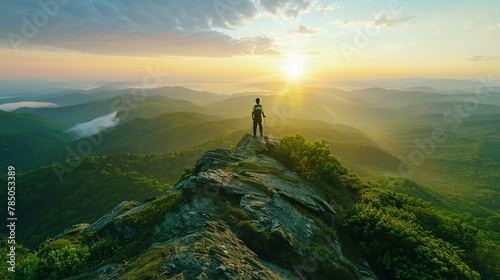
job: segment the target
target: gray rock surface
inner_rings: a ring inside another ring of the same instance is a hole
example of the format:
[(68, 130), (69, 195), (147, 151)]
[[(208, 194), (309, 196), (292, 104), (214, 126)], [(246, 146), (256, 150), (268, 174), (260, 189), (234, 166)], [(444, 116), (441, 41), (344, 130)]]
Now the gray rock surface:
[(144, 208), (147, 204), (146, 203), (142, 204), (138, 202), (132, 201), (123, 201), (112, 210), (95, 222), (91, 224), (82, 231), (85, 233), (87, 233), (100, 230), (107, 226), (111, 226), (118, 232), (122, 233), (125, 239), (129, 239), (135, 235), (136, 230), (129, 227), (124, 226), (120, 226), (119, 220), (120, 220), (122, 216), (127, 215), (139, 211)]

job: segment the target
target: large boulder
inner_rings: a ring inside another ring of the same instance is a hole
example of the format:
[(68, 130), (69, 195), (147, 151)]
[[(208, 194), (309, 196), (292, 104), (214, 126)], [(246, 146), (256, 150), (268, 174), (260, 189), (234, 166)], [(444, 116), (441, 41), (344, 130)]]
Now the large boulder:
[(252, 155), (257, 155), (255, 154), (260, 153), (268, 151), (268, 150), (265, 139), (263, 138), (259, 138), (252, 136), (254, 135), (247, 134), (243, 136), (243, 137), (240, 141), (236, 147), (236, 151), (240, 153), (244, 153)]

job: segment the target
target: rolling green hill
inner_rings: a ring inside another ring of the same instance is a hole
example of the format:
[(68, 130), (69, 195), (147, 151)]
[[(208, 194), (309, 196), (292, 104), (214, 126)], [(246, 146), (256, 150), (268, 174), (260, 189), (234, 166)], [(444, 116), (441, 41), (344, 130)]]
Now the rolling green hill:
[(21, 171), (25, 171), (35, 167), (50, 163), (50, 152), (54, 149), (62, 146), (66, 143), (71, 140), (70, 135), (62, 130), (64, 126), (59, 123), (32, 116), (28, 116), (0, 111), (0, 166), (5, 169), (7, 165), (14, 165)]
[[(420, 173), (416, 174), (408, 174), (405, 169), (401, 176), (408, 176), (421, 183), (432, 186), (440, 190), (458, 195), (467, 201), (473, 201), (499, 214), (500, 208), (498, 201), (500, 194), (500, 176), (497, 170), (499, 170), (500, 148), (497, 144), (500, 140), (500, 115), (473, 115), (459, 123), (447, 124), (439, 120), (439, 115), (428, 115), (409, 119), (400, 119), (386, 124), (384, 129), (379, 130), (375, 137), (382, 146), (393, 154), (412, 164), (411, 169)], [(436, 131), (444, 132), (439, 138), (432, 138)]]
[(57, 120), (65, 123), (70, 127), (76, 124), (90, 121), (98, 117), (117, 111), (121, 122), (126, 122), (139, 117), (152, 117), (169, 112), (188, 111), (195, 112), (203, 110), (200, 107), (188, 101), (168, 98), (161, 96), (148, 96), (144, 97), (128, 94), (104, 100), (88, 102), (83, 104), (54, 108), (20, 109), (15, 111), (19, 113), (35, 115), (41, 117), (52, 120)]
[[(166, 176), (172, 166), (177, 164), (175, 156), (161, 155), (118, 155), (120, 156), (87, 157), (82, 159), (76, 168), (65, 176), (63, 180), (59, 181), (52, 167), (42, 167), (16, 176), (16, 215), (18, 219), (17, 224), (21, 230), (17, 231), (17, 241), (31, 248), (36, 247), (47, 238), (55, 235), (64, 229), (78, 223), (92, 222), (99, 217), (124, 200), (135, 200), (142, 201), (150, 197), (158, 195), (171, 188), (171, 181)], [(6, 213), (6, 199), (1, 199), (0, 212)], [(7, 197), (6, 190), (2, 190), (3, 197)], [(6, 181), (4, 176), (1, 181)]]
[(223, 118), (215, 116), (202, 115), (197, 113), (180, 112), (178, 113), (169, 113), (151, 118), (137, 118), (115, 128), (109, 133), (104, 133), (102, 143), (96, 146), (95, 152), (100, 153), (166, 153), (176, 151), (180, 151), (186, 148), (197, 145), (210, 140), (221, 137), (231, 131), (216, 122)]

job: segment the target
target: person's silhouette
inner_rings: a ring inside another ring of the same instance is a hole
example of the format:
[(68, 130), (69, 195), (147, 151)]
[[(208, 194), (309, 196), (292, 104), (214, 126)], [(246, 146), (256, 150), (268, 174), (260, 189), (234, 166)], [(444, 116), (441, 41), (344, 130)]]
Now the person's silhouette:
[(252, 110), (253, 130), (253, 134), (255, 138), (256, 136), (256, 129), (258, 124), (259, 128), (261, 139), (263, 135), (262, 118), (262, 117), (266, 117), (264, 113), (264, 111), (262, 105), (260, 105), (260, 99), (258, 98), (256, 99), (256, 103), (253, 107)]

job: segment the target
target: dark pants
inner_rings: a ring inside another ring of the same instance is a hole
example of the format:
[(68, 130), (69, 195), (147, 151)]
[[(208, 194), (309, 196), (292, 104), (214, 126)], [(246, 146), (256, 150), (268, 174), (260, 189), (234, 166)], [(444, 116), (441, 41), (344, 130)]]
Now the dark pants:
[(257, 125), (259, 126), (260, 134), (262, 138), (263, 127), (262, 126), (262, 119), (254, 119), (253, 122), (253, 135), (256, 136), (256, 131)]

